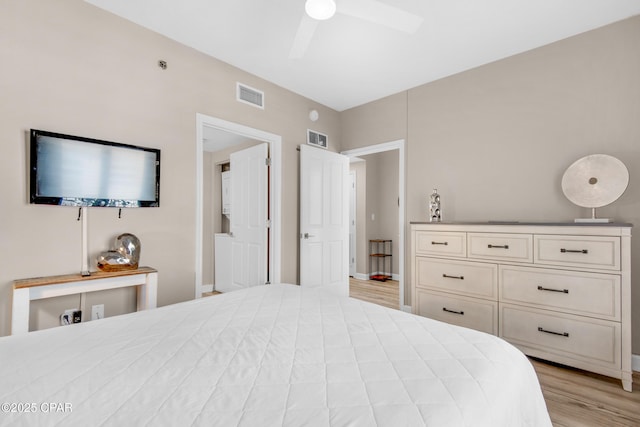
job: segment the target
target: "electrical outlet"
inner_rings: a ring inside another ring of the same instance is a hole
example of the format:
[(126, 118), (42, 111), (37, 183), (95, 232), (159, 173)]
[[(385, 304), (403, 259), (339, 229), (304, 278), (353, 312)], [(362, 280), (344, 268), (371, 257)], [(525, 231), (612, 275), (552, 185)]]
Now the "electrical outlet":
[(73, 323), (77, 323), (74, 319), (76, 318), (75, 313), (81, 313), (78, 308), (74, 308), (72, 309), (67, 309), (61, 314), (60, 319), (60, 324), (64, 326), (65, 325), (69, 325)]
[(92, 308), (91, 320), (96, 320), (104, 318), (104, 304), (100, 304), (98, 305), (93, 305)]
[(72, 324), (73, 323), (81, 323), (82, 319), (82, 312), (81, 310), (77, 310), (73, 312)]

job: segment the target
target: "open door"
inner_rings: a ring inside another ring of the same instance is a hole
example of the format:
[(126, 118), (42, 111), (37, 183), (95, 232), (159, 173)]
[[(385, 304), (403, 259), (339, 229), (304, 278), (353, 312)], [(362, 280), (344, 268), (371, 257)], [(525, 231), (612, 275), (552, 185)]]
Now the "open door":
[(356, 234), (356, 224), (357, 204), (356, 181), (356, 176), (355, 172), (350, 172), (349, 177), (349, 277), (355, 277), (356, 273), (356, 251), (357, 247)]
[(230, 248), (231, 256), (230, 265), (221, 267), (230, 269), (230, 279), (224, 283), (216, 284), (216, 289), (223, 292), (236, 290), (252, 286), (263, 285), (268, 281), (268, 246), (268, 144), (264, 143), (230, 154), (230, 193), (231, 197), (230, 216)]
[(305, 145), (300, 145), (300, 286), (323, 286), (339, 294), (349, 296), (349, 191), (348, 158), (342, 155)]

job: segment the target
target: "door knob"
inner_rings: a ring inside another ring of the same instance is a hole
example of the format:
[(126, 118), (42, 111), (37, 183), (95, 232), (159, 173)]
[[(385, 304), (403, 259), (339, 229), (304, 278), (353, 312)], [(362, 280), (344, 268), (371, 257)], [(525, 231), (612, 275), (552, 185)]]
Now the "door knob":
[(304, 233), (303, 237), (304, 239), (308, 239), (312, 237), (314, 237), (316, 236), (308, 233)]

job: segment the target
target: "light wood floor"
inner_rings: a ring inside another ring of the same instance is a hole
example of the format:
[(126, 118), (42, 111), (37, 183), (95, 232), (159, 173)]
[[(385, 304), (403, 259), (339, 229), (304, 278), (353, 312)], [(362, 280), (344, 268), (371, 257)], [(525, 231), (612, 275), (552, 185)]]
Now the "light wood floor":
[(634, 372), (633, 393), (624, 391), (619, 380), (537, 360), (530, 359), (537, 373), (552, 422), (555, 427), (591, 427), (640, 426), (640, 373)]
[[(640, 427), (640, 373), (634, 372), (634, 393), (624, 391), (619, 380), (534, 359), (530, 359), (538, 376), (550, 416), (555, 427), (606, 427), (631, 426)], [(398, 309), (399, 302), (398, 281), (381, 282), (375, 281), (366, 281), (350, 278), (350, 296), (359, 299)]]
[(399, 310), (399, 294), (398, 281), (390, 280), (383, 282), (379, 281), (361, 280), (353, 278), (350, 278), (350, 290), (349, 295), (354, 298), (374, 303)]

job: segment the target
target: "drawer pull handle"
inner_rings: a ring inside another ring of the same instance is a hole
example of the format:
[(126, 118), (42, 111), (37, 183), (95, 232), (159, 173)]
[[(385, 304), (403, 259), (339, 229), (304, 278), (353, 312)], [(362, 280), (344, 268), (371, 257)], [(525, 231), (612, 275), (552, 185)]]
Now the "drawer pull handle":
[(496, 245), (488, 244), (488, 246), (487, 247), (491, 249), (492, 248), (505, 249), (509, 249), (509, 245)]
[(448, 278), (455, 279), (464, 280), (464, 276), (455, 276), (444, 274), (441, 276), (444, 278)]
[(538, 331), (541, 332), (565, 337), (569, 337), (569, 333), (565, 332), (561, 333), (552, 331), (546, 330), (541, 327), (538, 327)]
[(443, 307), (443, 311), (450, 313), (461, 315), (464, 315), (464, 311), (456, 311), (448, 309), (445, 307)]
[(442, 245), (447, 246), (448, 244), (448, 242), (447, 241), (443, 242), (439, 242), (433, 241), (430, 243), (433, 245)]
[(540, 286), (538, 286), (537, 289), (542, 291), (546, 291), (562, 293), (568, 294), (570, 290), (566, 289), (557, 289), (547, 288)]
[(588, 250), (586, 249), (578, 250), (574, 250), (562, 248), (560, 250), (561, 253), (577, 253), (588, 254)]

